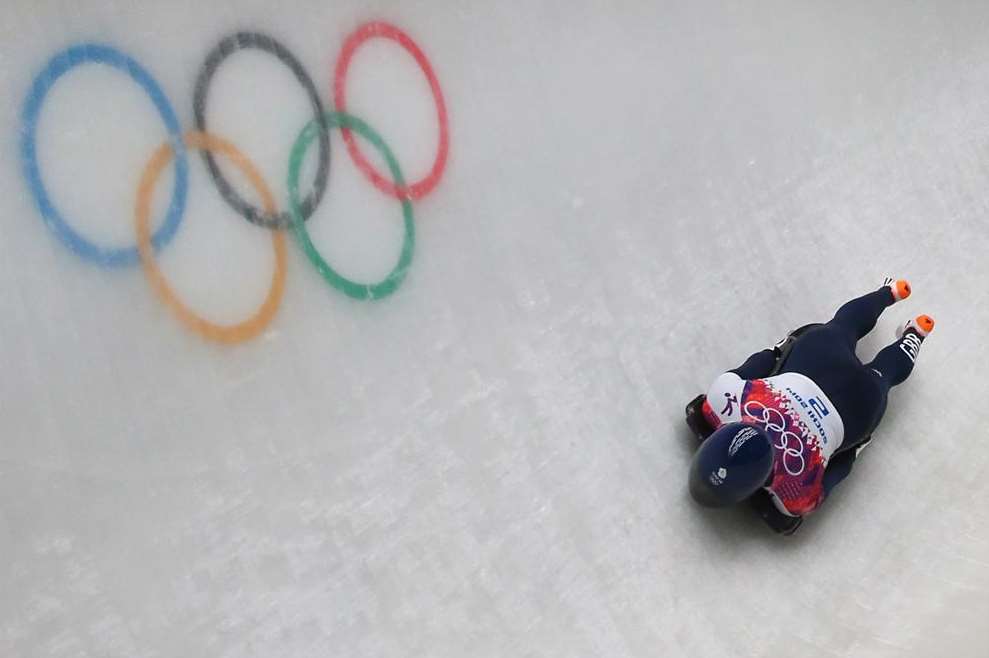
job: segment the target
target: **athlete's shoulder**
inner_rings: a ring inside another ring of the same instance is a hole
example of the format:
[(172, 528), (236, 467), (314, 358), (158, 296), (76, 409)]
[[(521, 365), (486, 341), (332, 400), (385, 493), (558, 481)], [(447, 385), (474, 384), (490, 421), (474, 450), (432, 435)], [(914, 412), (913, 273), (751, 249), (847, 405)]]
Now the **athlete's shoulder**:
[(707, 397), (707, 403), (712, 413), (716, 415), (720, 423), (737, 422), (741, 420), (741, 406), (748, 381), (743, 379), (733, 372), (727, 372), (717, 377), (708, 390)]

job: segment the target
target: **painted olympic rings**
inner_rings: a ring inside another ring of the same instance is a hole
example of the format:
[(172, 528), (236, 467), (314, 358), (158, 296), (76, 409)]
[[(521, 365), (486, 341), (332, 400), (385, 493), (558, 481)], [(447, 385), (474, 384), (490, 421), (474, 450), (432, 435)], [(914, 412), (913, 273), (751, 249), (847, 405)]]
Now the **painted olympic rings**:
[[(196, 81), (193, 106), (197, 131), (208, 132), (206, 124), (206, 106), (210, 84), (215, 73), (228, 56), (246, 48), (254, 48), (271, 54), (288, 68), (305, 90), (317, 120), (324, 115), (324, 109), (311, 77), (289, 50), (276, 40), (266, 35), (254, 32), (239, 32), (225, 38), (209, 53)], [(209, 149), (202, 149), (202, 154), (210, 175), (223, 198), (240, 214), (253, 223), (272, 228), (286, 228), (291, 220), (287, 213), (275, 216), (268, 213), (263, 214), (240, 197), (221, 173)], [(304, 221), (309, 218), (325, 192), (330, 164), (330, 146), (328, 132), (324, 125), (319, 137), (318, 163), (313, 188), (301, 204), (301, 216)]]
[[(276, 231), (271, 234), (275, 255), (275, 266), (269, 291), (262, 305), (248, 320), (232, 325), (215, 324), (197, 315), (175, 295), (157, 266), (150, 240), (149, 219), (151, 200), (156, 182), (162, 170), (173, 157), (173, 149), (169, 143), (165, 143), (155, 151), (145, 168), (138, 187), (135, 215), (139, 251), (145, 272), (152, 286), (166, 305), (170, 307), (182, 323), (199, 335), (219, 342), (234, 343), (245, 341), (259, 334), (272, 320), (279, 306), (283, 292), (286, 272), (286, 253), (284, 233)], [(276, 209), (273, 195), (256, 167), (231, 143), (205, 133), (194, 131), (185, 135), (185, 144), (190, 147), (222, 153), (238, 167), (260, 195), (265, 214), (273, 217)]]
[[(269, 36), (255, 32), (238, 32), (223, 39), (210, 51), (195, 83), (193, 109), (197, 130), (183, 134), (174, 111), (157, 81), (134, 59), (111, 46), (90, 43), (73, 46), (56, 54), (32, 82), (22, 113), (21, 158), (27, 184), (46, 224), (64, 244), (82, 257), (103, 266), (141, 265), (152, 287), (183, 324), (201, 337), (225, 343), (241, 342), (259, 334), (273, 319), (283, 294), (286, 274), (285, 229), (290, 229), (309, 260), (330, 285), (353, 298), (363, 300), (379, 299), (395, 292), (405, 278), (412, 261), (415, 242), (415, 230), (411, 199), (420, 199), (435, 188), (445, 169), (449, 147), (446, 106), (434, 71), (420, 48), (402, 31), (388, 23), (374, 22), (360, 26), (346, 39), (337, 64), (333, 90), (338, 111), (326, 112), (307, 71), (285, 46)], [(40, 171), (37, 154), (37, 125), (44, 99), (61, 76), (84, 63), (103, 64), (127, 73), (150, 97), (167, 130), (168, 140), (155, 151), (142, 173), (138, 186), (134, 219), (138, 245), (124, 248), (98, 246), (71, 227), (51, 200)], [(250, 318), (233, 325), (216, 324), (199, 316), (176, 296), (157, 265), (155, 254), (174, 237), (185, 212), (188, 184), (187, 148), (199, 149), (211, 178), (227, 203), (250, 222), (272, 229), (275, 267), (267, 297)], [(293, 144), (288, 167), (288, 209), (279, 213), (273, 194), (254, 164), (229, 141), (206, 130), (206, 102), (213, 75), (227, 57), (243, 48), (254, 48), (270, 53), (289, 68), (306, 91), (314, 115)], [(439, 151), (430, 172), (419, 182), (407, 185), (395, 156), (380, 135), (364, 121), (344, 112), (346, 73), (355, 50), (365, 41), (376, 36), (393, 39), (412, 55), (426, 76), (436, 105), (440, 129)], [(405, 234), (395, 267), (379, 282), (367, 284), (346, 279), (326, 262), (310, 239), (305, 222), (312, 215), (325, 192), (330, 165), (329, 129), (339, 127), (357, 167), (380, 189), (400, 200)], [(152, 235), (150, 227), (151, 200), (160, 173), (174, 159), (176, 180), (163, 224)], [(231, 160), (261, 197), (261, 209), (251, 205), (236, 193), (220, 172), (214, 157), (217, 152)], [(313, 188), (303, 197), (299, 189), (299, 176), (306, 153), (318, 137), (319, 143), (318, 161)], [(391, 176), (390, 180), (377, 173), (356, 146), (354, 131), (382, 154)]]
[(290, 212), (294, 220), (292, 224), (293, 230), (307, 256), (323, 277), (329, 284), (355, 299), (372, 299), (384, 297), (395, 291), (404, 278), (412, 259), (414, 243), (414, 224), (411, 202), (404, 196), (399, 199), (402, 205), (404, 228), (404, 238), (398, 262), (391, 272), (380, 282), (373, 284), (361, 284), (348, 279), (336, 272), (323, 258), (313, 244), (303, 223), (304, 205), (299, 200), (298, 184), (299, 174), (305, 154), (323, 123), (346, 130), (354, 130), (373, 145), (385, 159), (395, 184), (402, 188), (405, 184), (401, 171), (393, 153), (377, 133), (361, 120), (342, 112), (327, 113), (322, 119), (313, 119), (301, 132), (292, 149), (290, 156), (288, 181)]
[(351, 60), (356, 50), (367, 41), (375, 37), (387, 38), (396, 42), (412, 55), (426, 77), (430, 87), (436, 107), (439, 130), (439, 143), (436, 157), (430, 171), (423, 179), (408, 186), (395, 184), (379, 174), (360, 151), (350, 131), (345, 128), (342, 132), (349, 153), (360, 170), (381, 190), (399, 198), (421, 199), (437, 185), (445, 169), (449, 147), (449, 133), (447, 112), (443, 95), (437, 78), (426, 56), (411, 38), (399, 28), (385, 22), (370, 22), (358, 28), (346, 40), (337, 61), (333, 83), (334, 104), (340, 112), (347, 112), (346, 97), (346, 79)]
[(97, 44), (81, 44), (67, 49), (55, 55), (33, 81), (22, 114), (21, 158), (30, 191), (46, 223), (61, 241), (82, 257), (105, 266), (135, 265), (140, 260), (137, 247), (121, 248), (101, 247), (88, 240), (68, 223), (52, 201), (42, 179), (36, 153), (37, 125), (43, 103), (48, 93), (60, 77), (83, 64), (90, 63), (103, 64), (127, 73), (149, 96), (165, 125), (176, 155), (175, 180), (172, 197), (164, 222), (151, 238), (151, 244), (156, 248), (160, 248), (173, 238), (180, 223), (185, 209), (188, 183), (188, 165), (178, 119), (160, 86), (148, 72), (133, 59), (113, 47)]

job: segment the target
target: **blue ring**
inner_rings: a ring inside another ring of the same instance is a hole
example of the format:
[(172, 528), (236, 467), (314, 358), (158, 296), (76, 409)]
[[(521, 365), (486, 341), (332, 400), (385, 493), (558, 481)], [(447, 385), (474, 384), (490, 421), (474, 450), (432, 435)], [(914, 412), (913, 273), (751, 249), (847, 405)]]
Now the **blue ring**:
[(184, 142), (178, 118), (159, 85), (146, 70), (133, 59), (113, 47), (97, 44), (81, 44), (67, 49), (55, 55), (33, 81), (22, 112), (21, 159), (28, 184), (45, 222), (61, 241), (83, 258), (108, 267), (135, 265), (141, 260), (137, 247), (115, 248), (100, 247), (86, 239), (68, 224), (52, 202), (45, 188), (37, 162), (36, 143), (37, 123), (42, 105), (48, 92), (62, 75), (83, 63), (96, 63), (108, 65), (126, 73), (147, 92), (166, 126), (175, 156), (175, 182), (172, 197), (164, 223), (151, 238), (155, 251), (173, 238), (182, 219), (186, 203), (188, 183), (188, 167)]

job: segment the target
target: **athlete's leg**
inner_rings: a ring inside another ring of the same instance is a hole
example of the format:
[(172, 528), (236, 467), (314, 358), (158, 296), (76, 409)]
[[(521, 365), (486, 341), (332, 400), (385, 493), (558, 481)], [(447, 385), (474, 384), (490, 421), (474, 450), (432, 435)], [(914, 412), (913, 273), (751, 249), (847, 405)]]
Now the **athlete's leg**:
[(901, 336), (897, 341), (881, 350), (872, 362), (866, 365), (880, 376), (891, 387), (898, 385), (907, 379), (911, 373), (922, 343), (925, 338), (934, 329), (934, 320), (928, 316), (920, 315), (905, 326)]
[(853, 383), (848, 386), (844, 398), (848, 413), (841, 411), (845, 429), (845, 438), (840, 448), (839, 452), (862, 447), (869, 439), (885, 413), (891, 384), (877, 371), (868, 366), (862, 366)]
[(852, 347), (873, 329), (879, 317), (884, 310), (896, 302), (909, 296), (910, 292), (909, 284), (904, 280), (892, 282), (888, 279), (881, 288), (865, 295), (848, 302), (838, 309), (833, 319), (827, 324), (839, 329)]

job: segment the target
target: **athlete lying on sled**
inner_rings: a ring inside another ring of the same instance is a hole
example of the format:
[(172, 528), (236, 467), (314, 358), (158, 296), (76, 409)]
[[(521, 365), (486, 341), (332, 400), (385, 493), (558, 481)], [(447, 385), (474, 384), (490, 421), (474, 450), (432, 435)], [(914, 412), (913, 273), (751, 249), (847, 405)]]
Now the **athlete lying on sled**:
[(699, 396), (687, 408), (687, 423), (704, 441), (696, 453), (690, 471), (690, 492), (704, 506), (723, 507), (747, 500), (775, 531), (791, 535), (805, 516), (819, 507), (833, 487), (850, 473), (853, 462), (869, 440), (884, 413), (890, 388), (903, 382), (910, 374), (922, 343), (934, 328), (934, 320), (924, 314), (904, 324), (898, 332), (898, 340), (880, 351), (873, 361), (864, 365), (855, 354), (856, 342), (872, 330), (883, 310), (910, 295), (909, 282), (887, 279), (880, 289), (844, 304), (830, 322), (800, 328), (775, 347), (753, 354), (743, 365), (716, 378), (706, 396)]

